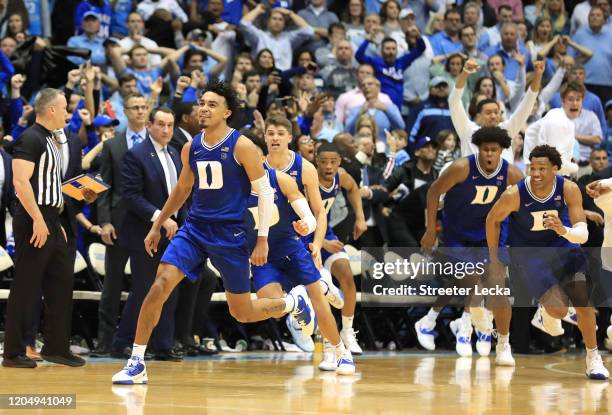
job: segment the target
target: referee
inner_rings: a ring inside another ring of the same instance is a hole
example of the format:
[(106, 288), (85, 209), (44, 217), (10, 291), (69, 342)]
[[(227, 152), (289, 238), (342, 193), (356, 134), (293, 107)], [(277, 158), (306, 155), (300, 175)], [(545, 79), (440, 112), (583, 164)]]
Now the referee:
[(52, 131), (64, 128), (68, 116), (66, 99), (61, 91), (49, 88), (41, 90), (35, 101), (36, 122), (22, 134), (13, 147), (13, 182), (19, 203), (15, 211), (13, 222), (16, 254), (15, 261), (15, 276), (11, 286), (6, 315), (4, 350), (2, 365), (6, 367), (23, 368), (34, 368), (37, 364), (25, 355), (25, 345), (23, 337), (33, 318), (33, 311), (42, 289), (45, 305), (44, 346), (40, 354), (43, 359), (51, 362), (72, 366), (81, 366), (85, 364), (85, 360), (70, 353), (73, 275), (73, 264), (70, 258), (65, 232), (60, 223), (60, 215), (64, 202), (61, 187), (62, 168), (61, 141)]

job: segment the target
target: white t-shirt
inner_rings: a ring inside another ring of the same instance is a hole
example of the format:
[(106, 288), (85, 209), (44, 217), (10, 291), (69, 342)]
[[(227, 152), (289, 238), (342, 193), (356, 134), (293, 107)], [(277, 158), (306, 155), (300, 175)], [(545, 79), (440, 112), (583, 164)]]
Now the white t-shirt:
[(575, 125), (573, 121), (568, 118), (562, 108), (556, 108), (549, 111), (545, 117), (529, 126), (525, 133), (523, 156), (526, 163), (528, 163), (530, 152), (537, 146), (546, 144), (554, 147), (559, 151), (562, 161), (562, 165), (558, 174), (563, 175), (570, 175), (578, 172), (578, 166), (571, 161), (573, 154), (574, 147), (576, 143), (575, 134)]
[[(612, 191), (595, 199), (595, 203), (604, 213), (604, 240), (602, 246), (602, 250), (601, 254), (602, 258), (602, 267), (607, 270), (612, 272)], [(601, 181), (601, 186), (611, 188), (612, 190), (612, 177)]]

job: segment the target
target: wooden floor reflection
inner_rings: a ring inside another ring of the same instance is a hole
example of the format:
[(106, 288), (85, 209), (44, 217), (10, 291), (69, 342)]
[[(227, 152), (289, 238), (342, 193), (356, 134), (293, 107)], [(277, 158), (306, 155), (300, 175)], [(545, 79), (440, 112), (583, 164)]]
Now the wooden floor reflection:
[[(452, 354), (390, 353), (368, 354), (358, 359), (358, 374), (349, 378), (319, 371), (306, 354), (243, 353), (209, 359), (187, 360), (181, 363), (152, 362), (148, 364), (149, 385), (135, 386), (112, 386), (109, 379), (124, 363), (116, 360), (90, 360), (87, 366), (75, 369), (44, 364), (34, 370), (0, 369), (1, 393), (77, 393), (77, 411), (18, 411), (22, 413), (135, 414), (285, 414), (347, 413), (368, 414), (542, 414), (612, 413), (612, 384), (587, 380), (584, 375), (584, 359), (582, 355), (517, 356), (516, 369), (495, 367), (493, 358), (457, 358)], [(603, 356), (608, 367), (612, 368), (612, 357)]]

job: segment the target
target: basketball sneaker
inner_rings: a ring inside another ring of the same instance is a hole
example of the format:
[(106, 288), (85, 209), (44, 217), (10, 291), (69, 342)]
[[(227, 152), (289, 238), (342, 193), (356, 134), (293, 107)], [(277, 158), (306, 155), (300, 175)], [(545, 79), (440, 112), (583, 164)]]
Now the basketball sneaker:
[(554, 318), (547, 313), (544, 307), (540, 304), (537, 310), (532, 319), (531, 324), (535, 327), (548, 334), (552, 336), (559, 336), (564, 334), (564, 330), (561, 324), (561, 320)]
[(568, 306), (568, 311), (567, 315), (562, 320), (570, 324), (577, 326), (577, 315), (574, 307), (570, 306), (569, 308)]
[(344, 299), (342, 291), (338, 287), (333, 284), (332, 277), (330, 273), (327, 269), (323, 268), (320, 271), (321, 278), (319, 281), (323, 292), (326, 298), (330, 305), (337, 309), (342, 309), (344, 305)]
[(340, 375), (351, 375), (355, 373), (355, 365), (350, 350), (345, 349), (341, 356), (336, 359), (337, 361), (336, 373)]
[(511, 347), (509, 342), (498, 342), (496, 349), (496, 365), (501, 366), (515, 366), (515, 361), (512, 355)]
[(291, 313), (285, 319), (288, 329), (291, 334), (295, 344), (304, 352), (313, 352), (315, 347), (314, 342), (311, 336), (307, 335), (295, 318)]
[(123, 384), (127, 385), (140, 384), (146, 384), (148, 381), (146, 369), (144, 360), (136, 356), (132, 356), (128, 361), (127, 365), (123, 369), (117, 373), (112, 377), (112, 384)]
[(329, 341), (325, 338), (323, 346), (323, 358), (318, 367), (321, 371), (335, 371), (337, 366), (337, 362), (336, 361), (334, 348)]
[(361, 355), (363, 351), (358, 342), (356, 338), (356, 334), (355, 329), (351, 328), (349, 329), (341, 329), (340, 334), (341, 338), (345, 346), (350, 352), (352, 354)]
[(472, 323), (474, 327), (477, 340), (476, 345), (476, 350), (480, 356), (489, 356), (491, 349), (491, 345), (493, 330), (493, 313), (484, 307), (473, 307), (470, 308)]
[(435, 341), (434, 343), (436, 332), (433, 330), (435, 329), (436, 321), (429, 318), (426, 315), (416, 322), (414, 326), (419, 344), (424, 348), (429, 351), (435, 350)]
[(451, 331), (455, 335), (456, 339), (456, 350), (459, 355), (463, 357), (468, 357), (472, 356), (473, 351), (472, 350), (471, 338), (473, 330), (470, 317), (464, 316), (455, 320), (451, 321), (450, 326)]
[(586, 362), (586, 376), (591, 379), (600, 380), (604, 380), (608, 379), (609, 375), (608, 371), (604, 365), (600, 355), (597, 352), (593, 357), (589, 358), (587, 355)]
[(315, 321), (313, 307), (306, 291), (306, 290), (302, 284), (293, 288), (288, 295), (293, 297), (294, 301), (294, 308), (291, 313), (295, 318), (296, 321), (303, 331), (304, 335), (309, 336), (313, 334), (315, 327)]

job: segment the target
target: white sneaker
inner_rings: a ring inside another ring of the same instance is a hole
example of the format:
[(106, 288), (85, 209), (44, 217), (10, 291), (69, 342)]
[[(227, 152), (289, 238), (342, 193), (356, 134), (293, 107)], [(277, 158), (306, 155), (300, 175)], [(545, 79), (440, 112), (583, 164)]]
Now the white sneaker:
[(501, 343), (501, 342), (496, 345), (496, 365), (501, 366), (515, 366), (515, 361), (512, 355), (511, 347), (509, 342)]
[(294, 308), (290, 313), (301, 328), (305, 336), (310, 336), (314, 333), (315, 325), (314, 311), (308, 295), (303, 285), (300, 285), (293, 288), (288, 295), (293, 297), (294, 301)]
[(586, 357), (586, 376), (591, 379), (600, 380), (604, 380), (608, 379), (609, 375), (608, 371), (604, 365), (600, 355), (596, 354), (591, 358)]
[(463, 357), (468, 357), (472, 356), (473, 351), (472, 350), (471, 338), (473, 330), (472, 328), (471, 319), (463, 317), (450, 322), (450, 326), (451, 331), (455, 335), (456, 339), (456, 350), (459, 355)]
[(559, 336), (564, 334), (564, 330), (561, 324), (561, 320), (554, 318), (548, 314), (543, 306), (539, 305), (537, 310), (532, 319), (531, 324), (535, 327), (548, 334), (552, 336)]
[(342, 291), (338, 287), (333, 284), (331, 273), (327, 269), (323, 268), (320, 270), (321, 278), (319, 281), (323, 292), (326, 298), (330, 305), (337, 309), (342, 309), (344, 306), (344, 297)]
[(612, 350), (612, 323), (607, 329), (607, 337), (604, 342), (605, 344), (606, 349), (611, 350)]
[(337, 363), (335, 357), (335, 353), (334, 348), (329, 341), (325, 338), (323, 348), (323, 359), (318, 366), (319, 369), (323, 371), (335, 371), (337, 367)]
[[(337, 359), (337, 364), (336, 373), (339, 375), (351, 375), (355, 373), (355, 365), (350, 350), (345, 349), (344, 353)], [(333, 349), (332, 352), (333, 354)]]
[(112, 384), (118, 384), (132, 385), (139, 384), (146, 384), (148, 381), (146, 369), (144, 360), (138, 357), (132, 356), (128, 361), (125, 367), (120, 371), (115, 374), (112, 378)]
[(349, 329), (343, 329), (340, 331), (340, 335), (345, 346), (349, 351), (353, 354), (359, 355), (363, 353), (363, 351), (358, 342), (356, 338), (356, 332), (351, 328)]
[(436, 321), (429, 319), (426, 315), (416, 322), (414, 326), (417, 335), (417, 339), (420, 345), (424, 348), (429, 351), (435, 350), (435, 329)]
[(476, 346), (477, 351), (480, 356), (489, 356), (491, 349), (491, 345), (493, 330), (493, 313), (484, 307), (471, 307), (470, 309), (472, 321), (477, 339)]
[(577, 326), (577, 315), (574, 307), (570, 306), (569, 308), (568, 306), (568, 311), (567, 315), (562, 320), (570, 324)]
[(315, 347), (312, 337), (308, 335), (302, 328), (292, 314), (289, 314), (285, 319), (288, 329), (291, 334), (295, 344), (297, 346), (304, 352), (313, 352)]

